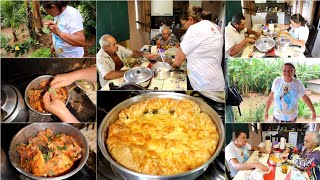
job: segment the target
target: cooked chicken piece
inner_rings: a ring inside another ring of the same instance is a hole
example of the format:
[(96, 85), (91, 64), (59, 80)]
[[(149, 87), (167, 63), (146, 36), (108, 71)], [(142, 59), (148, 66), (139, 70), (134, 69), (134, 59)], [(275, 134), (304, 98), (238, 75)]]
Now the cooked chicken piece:
[(72, 137), (64, 134), (58, 134), (54, 135), (51, 129), (47, 129), (45, 130), (39, 131), (35, 137), (30, 137), (28, 141), (28, 145), (22, 144), (17, 147), (17, 150), (20, 155), (20, 159), (21, 167), (26, 170), (37, 176), (58, 176), (63, 174), (70, 170), (70, 169), (74, 164), (77, 160), (81, 159), (82, 148), (78, 144)]

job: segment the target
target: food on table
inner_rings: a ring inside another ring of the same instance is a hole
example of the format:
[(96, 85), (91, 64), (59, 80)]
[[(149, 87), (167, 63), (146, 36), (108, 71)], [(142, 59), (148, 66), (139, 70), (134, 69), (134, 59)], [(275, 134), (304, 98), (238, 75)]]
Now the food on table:
[[(48, 81), (43, 81), (41, 82), (39, 87), (34, 88), (28, 91), (29, 105), (35, 110), (42, 113), (47, 113), (45, 110), (43, 100), (43, 96), (48, 89), (44, 88), (49, 85), (50, 85), (50, 81), (46, 80)], [(65, 103), (67, 100), (68, 95), (67, 91), (63, 88), (51, 89), (49, 87), (49, 91), (53, 91), (55, 96), (57, 96), (57, 98), (61, 100)]]
[(119, 119), (109, 127), (108, 136), (106, 140), (107, 148), (113, 159), (127, 168), (140, 173), (156, 175), (170, 175), (182, 173), (193, 169), (200, 166), (211, 158), (216, 150), (219, 139), (219, 134), (216, 126), (208, 115), (202, 112), (199, 106), (191, 100), (178, 100), (170, 98), (154, 98), (149, 100), (143, 101), (123, 110), (119, 114)]
[(275, 165), (279, 164), (283, 162), (283, 160), (282, 160), (274, 154), (271, 154), (269, 157), (269, 161), (270, 163)]
[(17, 145), (17, 151), (20, 156), (20, 163), (22, 168), (36, 176), (50, 177), (62, 175), (66, 173), (73, 167), (74, 163), (80, 159), (82, 155), (81, 156), (82, 149), (76, 141), (72, 137), (67, 135), (63, 133), (59, 134), (54, 134), (51, 129), (47, 128), (38, 132), (35, 137), (29, 137), (27, 144), (23, 144)]

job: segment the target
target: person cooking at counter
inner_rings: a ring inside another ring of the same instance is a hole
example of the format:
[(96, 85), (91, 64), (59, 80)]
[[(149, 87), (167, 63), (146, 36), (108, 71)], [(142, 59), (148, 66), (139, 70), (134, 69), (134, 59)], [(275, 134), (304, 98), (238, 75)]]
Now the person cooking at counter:
[(287, 148), (282, 154), (282, 158), (285, 159), (292, 159), (294, 153), (300, 154), (299, 155), (299, 157), (302, 158), (309, 159), (315, 163), (310, 167), (312, 168), (308, 170), (309, 178), (311, 175), (311, 179), (319, 179), (320, 177), (320, 135), (318, 132), (314, 131), (307, 131), (304, 138), (304, 142), (303, 144), (299, 144), (296, 148)]
[[(74, 71), (69, 73), (61, 74), (56, 75), (52, 81), (51, 80), (50, 87), (53, 88), (59, 88), (70, 85), (71, 84), (75, 81), (80, 80), (84, 80), (88, 81), (95, 82), (97, 81), (96, 72), (96, 67), (89, 67), (91, 68), (82, 69)], [(46, 112), (47, 111), (57, 116), (61, 121), (69, 123), (77, 123), (79, 122), (75, 116), (68, 110), (65, 104), (62, 100), (58, 99), (54, 93), (50, 91), (51, 92), (46, 92), (43, 97), (43, 101)]]
[(157, 45), (159, 49), (160, 47), (166, 49), (167, 49), (171, 47), (176, 47), (176, 48), (180, 47), (178, 38), (172, 33), (171, 32), (169, 27), (168, 26), (164, 26), (162, 29), (162, 30), (161, 34), (159, 34), (152, 38), (150, 42), (151, 45)]
[(237, 14), (232, 17), (232, 21), (226, 26), (225, 31), (225, 44), (226, 56), (236, 57), (240, 57), (241, 53), (246, 45), (248, 44), (246, 43), (253, 43), (256, 41), (252, 38), (247, 38), (245, 37), (245, 33), (252, 34), (258, 36), (262, 33), (261, 32), (257, 32), (250, 29), (245, 28), (246, 21), (244, 16), (241, 14)]
[(241, 130), (238, 130), (234, 132), (233, 137), (233, 141), (232, 141), (226, 146), (225, 151), (225, 159), (230, 170), (230, 176), (233, 177), (239, 172), (237, 171), (245, 170), (249, 170), (257, 168), (264, 172), (270, 171), (269, 170), (268, 166), (265, 165), (258, 162), (246, 162), (250, 156), (249, 151), (257, 150), (262, 152), (265, 153), (269, 153), (266, 149), (248, 144), (247, 141), (247, 137), (246, 132), (245, 132)]
[(124, 66), (125, 60), (126, 62), (125, 58), (131, 56), (136, 58), (139, 57), (145, 57), (149, 59), (156, 59), (157, 55), (151, 54), (146, 54), (142, 52), (134, 51), (133, 51), (122, 46), (118, 44), (116, 40), (113, 36), (106, 34), (101, 37), (99, 41), (101, 48), (97, 54), (96, 58), (97, 62), (97, 67), (99, 75), (99, 79), (101, 87), (102, 87), (107, 84), (109, 80), (121, 78), (127, 70), (122, 70), (120, 69)]
[[(179, 67), (183, 61), (187, 58), (187, 63), (188, 75), (191, 85), (194, 90), (202, 90), (202, 92), (217, 91), (223, 91), (225, 87), (225, 83), (222, 69), (221, 65), (222, 61), (223, 43), (223, 36), (218, 26), (209, 20), (205, 20), (208, 16), (208, 12), (205, 11), (198, 7), (190, 5), (184, 9), (180, 17), (180, 21), (187, 30), (180, 47), (177, 51), (173, 65), (175, 67)], [(203, 14), (206, 17), (202, 17)]]
[(309, 33), (309, 29), (306, 25), (307, 21), (299, 14), (297, 13), (293, 15), (292, 15), (290, 19), (290, 25), (280, 25), (280, 29), (282, 30), (292, 28), (289, 30), (289, 34), (282, 33), (281, 36), (284, 36), (288, 38), (291, 42), (291, 44), (301, 46), (303, 53), (305, 50), (305, 44), (308, 39)]

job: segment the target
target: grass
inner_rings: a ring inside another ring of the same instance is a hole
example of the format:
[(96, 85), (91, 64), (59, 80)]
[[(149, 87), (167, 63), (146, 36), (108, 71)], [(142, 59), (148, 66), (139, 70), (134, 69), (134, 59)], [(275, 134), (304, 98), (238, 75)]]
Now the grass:
[[(257, 104), (253, 106), (251, 106), (247, 109), (241, 109), (242, 116), (239, 115), (238, 109), (237, 107), (233, 107), (234, 117), (235, 115), (236, 122), (264, 122), (264, 116), (265, 104)], [(310, 118), (311, 114), (312, 114), (308, 106), (301, 100), (299, 100), (298, 105), (298, 117), (308, 119), (306, 118)], [(320, 113), (320, 103), (313, 104), (317, 115), (319, 115)], [(274, 107), (273, 104), (269, 109), (268, 113), (270, 117), (273, 113)]]

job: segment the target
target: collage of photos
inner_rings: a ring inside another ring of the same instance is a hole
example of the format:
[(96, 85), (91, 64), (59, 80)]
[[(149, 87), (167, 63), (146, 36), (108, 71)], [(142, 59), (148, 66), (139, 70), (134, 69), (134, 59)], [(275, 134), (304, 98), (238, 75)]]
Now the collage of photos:
[(45, 179), (52, 180), (135, 180), (139, 179), (214, 180), (320, 180), (320, 1), (310, 0), (141, 0), (95, 0), (65, 1), (33, 0), (27, 1), (1, 0), (0, 5), (1, 116), (0, 130), (1, 160), (0, 179), (13, 180)]

